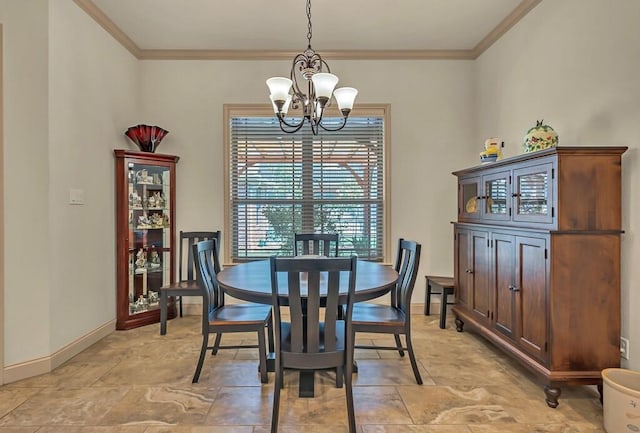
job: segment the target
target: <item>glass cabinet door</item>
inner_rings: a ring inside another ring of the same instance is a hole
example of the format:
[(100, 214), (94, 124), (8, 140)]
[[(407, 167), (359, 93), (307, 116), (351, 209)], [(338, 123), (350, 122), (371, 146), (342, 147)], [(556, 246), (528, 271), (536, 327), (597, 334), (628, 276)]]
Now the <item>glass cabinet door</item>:
[(553, 223), (553, 192), (551, 179), (552, 173), (552, 164), (548, 163), (514, 170), (514, 179), (515, 191), (513, 194), (514, 221), (531, 221), (547, 223)]
[(461, 219), (478, 219), (480, 216), (481, 207), (480, 206), (480, 177), (470, 177), (468, 178), (460, 179), (459, 184), (459, 204), (458, 202), (459, 210), (459, 215)]
[(170, 203), (170, 168), (166, 166), (143, 164), (128, 161), (127, 166), (128, 209), (129, 219), (128, 253), (129, 281), (128, 287), (129, 315), (136, 315), (159, 307), (159, 287), (170, 283), (171, 245), (171, 234), (169, 218), (171, 214)]
[(508, 220), (511, 215), (511, 208), (510, 175), (510, 171), (505, 171), (489, 175), (483, 176), (484, 191), (483, 200), (483, 207), (484, 217), (488, 219), (503, 220)]

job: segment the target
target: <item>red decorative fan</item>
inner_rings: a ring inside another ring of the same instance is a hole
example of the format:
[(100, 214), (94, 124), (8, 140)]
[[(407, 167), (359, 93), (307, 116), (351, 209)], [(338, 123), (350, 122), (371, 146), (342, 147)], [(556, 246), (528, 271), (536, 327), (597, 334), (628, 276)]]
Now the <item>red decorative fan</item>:
[(142, 125), (143, 124), (129, 127), (125, 133), (125, 135), (139, 147), (142, 152), (148, 152), (153, 153), (156, 149), (162, 140), (162, 139), (170, 132), (158, 126)]

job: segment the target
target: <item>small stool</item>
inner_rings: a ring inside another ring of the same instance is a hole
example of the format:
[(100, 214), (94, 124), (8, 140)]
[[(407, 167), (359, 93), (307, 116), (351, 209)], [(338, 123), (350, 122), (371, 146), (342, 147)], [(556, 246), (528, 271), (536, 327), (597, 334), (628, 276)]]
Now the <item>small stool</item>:
[[(440, 294), (441, 296), (440, 321), (439, 326), (441, 329), (445, 329), (446, 314), (446, 310), (448, 303), (447, 299), (449, 295), (453, 295), (454, 291), (454, 283), (452, 277), (434, 276), (426, 275), (426, 286), (424, 310), (424, 315), (430, 315), (430, 299), (432, 294)], [(435, 292), (432, 290), (432, 286), (437, 286), (441, 288), (440, 292)]]

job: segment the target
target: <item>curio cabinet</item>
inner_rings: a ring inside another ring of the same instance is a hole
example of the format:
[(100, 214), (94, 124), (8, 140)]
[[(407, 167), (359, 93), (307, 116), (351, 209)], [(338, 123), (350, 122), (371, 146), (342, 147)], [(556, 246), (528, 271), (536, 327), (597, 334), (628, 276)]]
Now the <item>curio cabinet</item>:
[[(175, 197), (175, 167), (179, 157), (171, 155), (158, 154), (115, 149), (116, 196), (117, 278), (117, 317), (116, 328), (122, 330), (158, 322), (160, 317), (159, 302), (159, 288), (174, 281)], [(176, 309), (171, 299), (168, 309), (168, 318), (176, 317)]]

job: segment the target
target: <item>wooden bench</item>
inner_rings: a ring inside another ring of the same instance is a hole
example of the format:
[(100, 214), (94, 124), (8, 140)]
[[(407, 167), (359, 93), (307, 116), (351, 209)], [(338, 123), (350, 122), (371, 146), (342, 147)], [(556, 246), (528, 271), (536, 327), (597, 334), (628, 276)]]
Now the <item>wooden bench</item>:
[[(424, 315), (430, 315), (430, 302), (432, 294), (441, 294), (440, 313), (440, 320), (439, 327), (444, 330), (446, 326), (446, 310), (448, 303), (448, 296), (454, 294), (454, 285), (452, 277), (426, 275), (426, 285), (424, 309)], [(440, 291), (434, 291), (432, 286), (439, 287)]]

